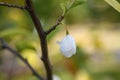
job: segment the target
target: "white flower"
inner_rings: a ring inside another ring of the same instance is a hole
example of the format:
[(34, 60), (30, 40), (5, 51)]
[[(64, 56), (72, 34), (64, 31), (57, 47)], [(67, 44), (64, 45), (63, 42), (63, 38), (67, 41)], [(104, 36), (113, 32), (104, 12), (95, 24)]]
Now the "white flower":
[(64, 56), (69, 58), (70, 57), (76, 53), (76, 45), (75, 41), (72, 36), (70, 36), (69, 34), (65, 36), (61, 42), (58, 42), (59, 46), (60, 44), (60, 49), (62, 53)]
[(61, 80), (60, 77), (59, 77), (56, 75), (54, 75), (53, 78), (53, 80)]

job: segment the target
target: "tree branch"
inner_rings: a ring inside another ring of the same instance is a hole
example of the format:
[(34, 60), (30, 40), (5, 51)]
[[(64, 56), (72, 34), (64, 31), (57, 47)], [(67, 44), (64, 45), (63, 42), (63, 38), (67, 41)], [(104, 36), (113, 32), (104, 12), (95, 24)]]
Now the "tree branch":
[(9, 46), (7, 44), (2, 38), (0, 38), (0, 42), (1, 44), (0, 45), (1, 49), (5, 49), (9, 50), (12, 54), (16, 55), (17, 57), (25, 63), (25, 65), (27, 65), (29, 69), (30, 69), (34, 76), (35, 75), (38, 79), (42, 80), (46, 80), (42, 78), (32, 67), (28, 62), (26, 58), (25, 60), (18, 52), (14, 50)]
[(20, 6), (16, 5), (3, 2), (0, 2), (0, 5), (10, 7), (14, 8), (25, 9), (25, 7), (24, 6)]
[(44, 30), (43, 29), (43, 28), (40, 21), (39, 20), (39, 19), (36, 14), (34, 10), (34, 8), (31, 0), (26, 0), (26, 7), (25, 5), (26, 9), (30, 15), (34, 24), (40, 39), (42, 53), (42, 57), (41, 58), (45, 67), (46, 72), (47, 76), (47, 80), (53, 80), (53, 76), (50, 62), (48, 54), (48, 50), (46, 36), (47, 36)]
[[(31, 17), (36, 29), (40, 39), (42, 53), (42, 57), (41, 58), (45, 67), (47, 76), (47, 80), (53, 80), (52, 76), (53, 78), (53, 76), (51, 67), (49, 58), (48, 53), (47, 40), (46, 39), (47, 35), (46, 35), (45, 31), (44, 31), (40, 21), (39, 20), (39, 19), (36, 14), (34, 10), (34, 8), (31, 0), (25, 0), (25, 6), (24, 7), (15, 5), (2, 2), (1, 1), (0, 5), (10, 7), (22, 9), (26, 9), (28, 12), (30, 16)], [(6, 48), (12, 52), (13, 52), (15, 51), (11, 50), (12, 49), (8, 47)], [(22, 60), (29, 66), (27, 61), (23, 59)], [(20, 57), (18, 58), (22, 58), (18, 55), (16, 55)], [(30, 68), (32, 68), (31, 66)]]
[(52, 31), (56, 29), (57, 26), (61, 24), (61, 22), (64, 18), (64, 14), (63, 16), (60, 16), (55, 24), (55, 25), (52, 26), (49, 30), (45, 32), (46, 34), (47, 35), (52, 32)]

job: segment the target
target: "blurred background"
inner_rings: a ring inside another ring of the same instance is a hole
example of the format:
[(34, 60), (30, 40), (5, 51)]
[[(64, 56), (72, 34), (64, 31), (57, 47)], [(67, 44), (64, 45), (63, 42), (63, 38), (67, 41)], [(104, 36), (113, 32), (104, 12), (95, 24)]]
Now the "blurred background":
[[(86, 0), (86, 2), (81, 5), (71, 9), (62, 22), (63, 24), (57, 27), (58, 28), (54, 31), (47, 37), (50, 60), (53, 67), (54, 80), (120, 80), (120, 25), (120, 13), (119, 13), (110, 6), (103, 0)], [(45, 76), (45, 70), (42, 61), (40, 60), (41, 54), (40, 46), (39, 44), (40, 42), (32, 21), (30, 17), (26, 11), (13, 8), (11, 8), (0, 6), (0, 37), (2, 37), (11, 47), (19, 52), (22, 56), (28, 60), (28, 61), (33, 67), (39, 73), (43, 76)], [(8, 51), (6, 50), (0, 50), (0, 80), (37, 80), (37, 78), (33, 76), (31, 72), (22, 61)], [(60, 7), (61, 0), (32, 0), (34, 3), (35, 10), (43, 26), (44, 30), (48, 30), (50, 28), (54, 25), (58, 18), (62, 13), (62, 11)], [(76, 55), (75, 55), (70, 58), (65, 58), (61, 53), (58, 45), (55, 41), (60, 41), (65, 35), (65, 28), (67, 28), (72, 36), (74, 37), (77, 45), (77, 50)], [(0, 0), (0, 2), (7, 2), (7, 3), (19, 5), (24, 6), (24, 0)], [(116, 0), (119, 1), (120, 3), (120, 0)]]

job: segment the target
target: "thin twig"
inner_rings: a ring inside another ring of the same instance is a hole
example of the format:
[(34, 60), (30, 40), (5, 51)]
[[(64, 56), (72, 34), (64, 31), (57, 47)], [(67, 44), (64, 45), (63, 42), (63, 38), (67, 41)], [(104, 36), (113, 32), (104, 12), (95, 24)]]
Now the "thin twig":
[(29, 68), (33, 74), (34, 75), (39, 79), (42, 80), (46, 80), (42, 78), (32, 67), (28, 62), (26, 58), (25, 60), (18, 52), (14, 50), (9, 46), (7, 44), (1, 37), (0, 39), (0, 47), (3, 49), (7, 49), (8, 50), (16, 56), (26, 64)]
[(64, 16), (60, 16), (55, 24), (55, 25), (52, 26), (49, 30), (45, 32), (46, 34), (47, 35), (52, 32), (52, 31), (56, 29), (57, 26), (61, 24), (61, 22), (64, 18)]
[(25, 9), (25, 7), (24, 6), (20, 6), (16, 5), (3, 2), (0, 2), (0, 5), (10, 7), (14, 8)]

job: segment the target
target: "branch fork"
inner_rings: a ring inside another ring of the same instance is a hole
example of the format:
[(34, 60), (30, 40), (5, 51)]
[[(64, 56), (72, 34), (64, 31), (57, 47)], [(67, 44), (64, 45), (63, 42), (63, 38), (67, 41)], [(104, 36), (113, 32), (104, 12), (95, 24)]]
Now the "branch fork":
[[(5, 6), (13, 8), (17, 8), (22, 10), (26, 10), (29, 14), (34, 24), (36, 29), (39, 36), (40, 42), (42, 44), (40, 44), (42, 52), (42, 55), (41, 60), (42, 60), (45, 67), (46, 72), (47, 76), (47, 80), (53, 80), (53, 75), (51, 66), (48, 54), (47, 40), (46, 39), (47, 35), (49, 35), (52, 31), (56, 29), (57, 26), (61, 24), (61, 22), (64, 18), (64, 16), (60, 16), (56, 22), (55, 25), (52, 26), (49, 30), (45, 31), (44, 30), (40, 21), (39, 20), (39, 19), (35, 12), (32, 1), (30, 0), (25, 0), (25, 6), (20, 6), (16, 5), (3, 2), (0, 2), (1, 7), (2, 6)], [(23, 58), (18, 52), (14, 50), (9, 46), (8, 46), (2, 38), (0, 38), (0, 43), (3, 45), (0, 45), (3, 49), (7, 49), (8, 50), (18, 57), (20, 59), (29, 67), (32, 72), (37, 78), (41, 80), (46, 80), (40, 76), (31, 66), (26, 59)]]

